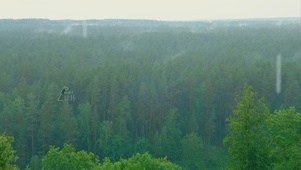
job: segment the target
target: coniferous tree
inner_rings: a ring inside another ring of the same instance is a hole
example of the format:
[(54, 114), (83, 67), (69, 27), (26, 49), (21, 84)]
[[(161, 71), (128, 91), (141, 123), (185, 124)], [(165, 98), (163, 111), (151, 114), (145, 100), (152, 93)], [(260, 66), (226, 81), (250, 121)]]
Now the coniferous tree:
[(160, 157), (165, 156), (166, 156), (171, 160), (175, 161), (175, 160), (179, 159), (180, 153), (180, 148), (181, 130), (179, 122), (179, 114), (177, 108), (172, 108), (166, 114), (164, 120), (164, 125), (161, 130), (161, 131), (156, 133), (154, 137), (154, 147), (155, 155)]
[(203, 142), (202, 138), (197, 135), (197, 134), (193, 132), (189, 134), (184, 136), (184, 137), (181, 141), (181, 148), (182, 146), (181, 153), (181, 161), (186, 168), (189, 169), (204, 169), (204, 164), (202, 161), (203, 152), (202, 154), (203, 148)]
[(34, 156), (36, 151), (35, 148), (37, 136), (38, 128), (38, 102), (35, 95), (33, 93), (29, 93), (27, 96), (28, 103), (27, 106), (27, 114), (26, 114), (28, 126), (28, 130), (30, 134), (31, 148), (31, 157), (33, 157)]
[(141, 82), (143, 83), (140, 83), (138, 96), (137, 111), (137, 120), (136, 118), (137, 124), (137, 135), (143, 137), (147, 137), (148, 125), (147, 127), (148, 123), (146, 122), (150, 121), (148, 119), (147, 110), (149, 109), (148, 105), (149, 99), (149, 93), (147, 84), (145, 82)]
[(93, 113), (91, 108), (91, 104), (89, 103), (83, 103), (85, 104), (80, 104), (78, 107), (79, 111), (78, 120), (79, 127), (79, 131), (81, 138), (81, 140), (83, 144), (83, 146), (87, 146), (85, 148), (88, 152), (91, 151), (91, 146), (92, 126), (92, 117)]

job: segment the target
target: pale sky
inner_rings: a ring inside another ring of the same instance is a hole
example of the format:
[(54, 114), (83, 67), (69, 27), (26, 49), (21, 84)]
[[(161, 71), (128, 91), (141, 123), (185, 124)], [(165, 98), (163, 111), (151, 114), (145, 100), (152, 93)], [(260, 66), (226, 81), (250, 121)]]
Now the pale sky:
[(16, 19), (23, 18), (36, 18), (59, 19), (143, 19), (166, 20), (191, 20), (214, 19), (227, 19), (250, 18), (301, 17), (301, 4), (300, 0), (106, 0), (108, 1), (102, 0), (0, 0), (0, 19), (7, 18), (12, 18)]

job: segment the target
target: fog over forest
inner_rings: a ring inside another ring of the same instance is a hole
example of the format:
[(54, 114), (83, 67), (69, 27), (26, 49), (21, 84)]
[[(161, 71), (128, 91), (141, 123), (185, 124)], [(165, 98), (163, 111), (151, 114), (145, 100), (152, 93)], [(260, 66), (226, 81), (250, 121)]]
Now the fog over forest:
[[(7, 165), (17, 169), (53, 169), (62, 162), (62, 167), (67, 167), (56, 155), (71, 153), (85, 154), (92, 153), (87, 158), (90, 162), (85, 164), (83, 159), (81, 168), (90, 169), (123, 168), (127, 165), (132, 166), (136, 160), (143, 159), (150, 161), (153, 168), (159, 165), (168, 169), (251, 169), (280, 169), (284, 167), (296, 168), (301, 166), (301, 34), (300, 18), (276, 18), (266, 19), (212, 20), (188, 21), (124, 20), (58, 20), (36, 19), (0, 19), (0, 134), (3, 139), (13, 137), (11, 144), (18, 159), (9, 161)], [(156, 159), (166, 157), (166, 160)], [(239, 158), (251, 161), (245, 162)], [(246, 153), (239, 152), (246, 149)], [(68, 89), (62, 90), (65, 85)]]

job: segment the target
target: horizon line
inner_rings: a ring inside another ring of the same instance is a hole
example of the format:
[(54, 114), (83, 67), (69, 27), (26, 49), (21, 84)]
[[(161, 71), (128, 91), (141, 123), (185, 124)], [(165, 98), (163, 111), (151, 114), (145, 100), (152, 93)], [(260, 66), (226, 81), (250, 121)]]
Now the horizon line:
[(150, 21), (169, 22), (190, 22), (205, 21), (209, 21), (216, 20), (214, 21), (231, 20), (261, 20), (280, 19), (300, 19), (300, 23), (301, 21), (301, 16), (293, 16), (291, 17), (255, 17), (237, 18), (208, 18), (200, 19), (182, 20), (163, 20), (159, 19), (141, 18), (95, 18), (79, 19), (63, 18), (59, 19), (43, 18), (36, 17), (20, 18), (0, 18), (0, 20), (41, 20), (60, 21), (67, 21), (65, 20), (74, 21), (82, 21), (97, 20), (101, 21), (102, 20), (120, 20), (145, 21)]

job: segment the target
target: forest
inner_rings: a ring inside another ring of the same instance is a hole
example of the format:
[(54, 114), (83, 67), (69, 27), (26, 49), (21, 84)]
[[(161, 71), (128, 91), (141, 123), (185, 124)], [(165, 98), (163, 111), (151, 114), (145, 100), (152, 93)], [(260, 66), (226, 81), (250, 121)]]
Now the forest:
[[(296, 169), (301, 166), (301, 146), (301, 75), (301, 29), (300, 18), (284, 19), (218, 20), (214, 21), (170, 22), (145, 20), (85, 20), (87, 21), (30, 19), (15, 20), (5, 19), (0, 20), (0, 135), (14, 137), (9, 139), (18, 158), (12, 164), (21, 169), (48, 169), (47, 160), (54, 153), (61, 156), (64, 151), (78, 153), (97, 164), (107, 164), (111, 166), (124, 166), (134, 160), (145, 159), (153, 161), (153, 165), (162, 164), (181, 169), (220, 169), (253, 169), (261, 169), (291, 167)], [(65, 85), (75, 94), (75, 101), (57, 101)], [(281, 54), (281, 91), (276, 93), (276, 59)], [(243, 162), (237, 163), (238, 159), (252, 156), (252, 151), (263, 157), (254, 160), (266, 161), (253, 164)], [(245, 149), (248, 145), (239, 145), (235, 142), (249, 141), (254, 138), (253, 145), (262, 149)], [(255, 136), (238, 139), (236, 137), (246, 133)], [(240, 150), (248, 150), (247, 156), (238, 154)], [(238, 124), (249, 122), (245, 130)]]

